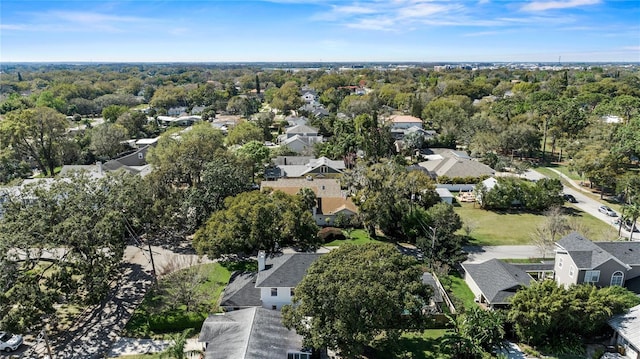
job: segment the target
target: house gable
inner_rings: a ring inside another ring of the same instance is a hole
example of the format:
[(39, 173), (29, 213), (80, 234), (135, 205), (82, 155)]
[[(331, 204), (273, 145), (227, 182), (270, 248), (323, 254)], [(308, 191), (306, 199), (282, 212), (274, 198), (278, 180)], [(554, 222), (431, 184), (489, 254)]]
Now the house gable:
[(465, 281), (470, 282), (470, 287), (480, 293), (473, 292), (476, 296), (481, 295), (481, 298), (476, 298), (490, 306), (508, 304), (508, 300), (519, 288), (528, 286), (533, 279), (530, 275), (520, 268), (497, 259), (492, 259), (481, 263), (463, 263), (462, 266), (465, 272)]

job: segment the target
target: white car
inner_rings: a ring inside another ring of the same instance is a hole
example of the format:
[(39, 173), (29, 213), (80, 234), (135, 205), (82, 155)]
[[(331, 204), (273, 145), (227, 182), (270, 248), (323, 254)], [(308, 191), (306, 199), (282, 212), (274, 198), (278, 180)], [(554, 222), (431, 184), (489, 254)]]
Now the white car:
[(603, 205), (603, 206), (598, 207), (598, 211), (612, 217), (616, 217), (618, 216), (616, 212), (612, 209), (610, 207), (606, 206)]
[(11, 352), (17, 350), (23, 342), (23, 337), (20, 335), (0, 331), (0, 350), (7, 352)]

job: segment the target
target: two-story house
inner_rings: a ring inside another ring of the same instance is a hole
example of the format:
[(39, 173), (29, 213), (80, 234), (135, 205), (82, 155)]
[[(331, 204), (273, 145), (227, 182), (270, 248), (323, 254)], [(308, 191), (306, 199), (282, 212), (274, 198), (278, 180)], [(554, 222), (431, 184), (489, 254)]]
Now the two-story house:
[(617, 241), (613, 242), (592, 242), (576, 232), (572, 232), (556, 242), (554, 271), (555, 279), (558, 283), (568, 287), (573, 284), (591, 283), (599, 287), (614, 285), (624, 286), (636, 293), (640, 292), (640, 242)]
[(255, 287), (260, 289), (260, 297), (263, 308), (278, 310), (284, 305), (292, 303), (292, 298), (295, 292), (295, 288), (301, 281), (307, 270), (321, 255), (317, 253), (305, 253), (285, 254), (271, 258), (268, 262), (264, 251), (260, 251), (258, 255), (258, 270)]

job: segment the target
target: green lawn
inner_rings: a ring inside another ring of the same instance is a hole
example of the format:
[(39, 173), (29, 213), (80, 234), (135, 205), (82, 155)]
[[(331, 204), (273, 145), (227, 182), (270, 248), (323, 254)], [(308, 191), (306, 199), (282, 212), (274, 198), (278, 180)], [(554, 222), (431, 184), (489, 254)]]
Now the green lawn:
[[(134, 337), (158, 337), (162, 334), (175, 333), (191, 328), (198, 332), (204, 320), (211, 313), (219, 311), (218, 304), (221, 293), (227, 284), (233, 270), (253, 270), (256, 263), (252, 262), (209, 263), (182, 270), (162, 278), (157, 288), (149, 291), (141, 304), (136, 310), (125, 328), (126, 335)], [(203, 278), (198, 281), (192, 281), (192, 278)], [(187, 296), (191, 302), (185, 303)], [(189, 295), (185, 295), (188, 291)]]
[(379, 238), (372, 239), (366, 231), (362, 229), (356, 229), (351, 232), (351, 239), (348, 239), (348, 235), (347, 231), (342, 231), (347, 239), (344, 240), (335, 240), (327, 243), (323, 246), (339, 246), (345, 244), (354, 244), (358, 245), (378, 241), (382, 240)]
[(553, 168), (562, 173), (571, 179), (580, 181), (581, 179), (582, 181), (582, 177), (576, 173), (569, 170), (568, 166), (564, 163), (555, 163), (548, 166), (552, 168)]
[[(459, 273), (453, 271), (453, 274), (444, 277), (442, 283), (448, 293), (451, 297), (451, 299), (457, 307), (461, 303), (466, 308), (470, 308), (478, 305), (475, 302), (475, 296)], [(462, 308), (457, 308), (458, 311)]]
[[(402, 354), (398, 356), (383, 350), (378, 357), (383, 358), (403, 358), (426, 359), (441, 359), (448, 358), (448, 356), (441, 353), (440, 345), (441, 339), (446, 333), (447, 329), (430, 329), (420, 333), (404, 333), (399, 340), (397, 344)], [(411, 353), (411, 356), (402, 355), (405, 353)]]
[(535, 167), (537, 168), (533, 168), (533, 170), (542, 174), (549, 178), (562, 180), (562, 177), (557, 173), (548, 168), (544, 167)]
[[(532, 240), (531, 235), (535, 229), (544, 219), (544, 215), (524, 212), (499, 212), (480, 209), (479, 206), (474, 207), (472, 203), (461, 203), (460, 206), (456, 206), (455, 210), (463, 221), (473, 223), (477, 226), (471, 233), (471, 244), (478, 245), (516, 245), (531, 244)], [(588, 229), (593, 235), (598, 236), (603, 233), (610, 233), (611, 227), (607, 224), (592, 216), (577, 209), (577, 207), (566, 205), (570, 221), (575, 221), (577, 226)], [(463, 230), (459, 230), (457, 234), (464, 234)]]
[[(455, 207), (455, 210), (465, 223), (469, 222), (473, 223), (477, 226), (471, 233), (471, 244), (478, 245), (519, 245), (531, 243), (531, 235), (538, 224), (542, 222), (544, 216), (537, 214), (518, 212), (509, 213), (507, 212), (498, 212), (481, 209), (477, 204), (475, 209), (473, 203), (461, 203), (459, 207)], [(465, 233), (460, 229), (457, 233), (461, 235)]]

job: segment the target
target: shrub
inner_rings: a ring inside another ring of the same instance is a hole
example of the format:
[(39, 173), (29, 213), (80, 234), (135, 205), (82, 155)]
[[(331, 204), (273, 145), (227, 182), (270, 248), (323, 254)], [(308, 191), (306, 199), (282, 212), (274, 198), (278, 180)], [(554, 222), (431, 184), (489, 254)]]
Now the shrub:
[(326, 227), (324, 228), (323, 228), (319, 231), (318, 236), (323, 243), (332, 242), (330, 241), (339, 240), (345, 240), (346, 238), (344, 234), (341, 229), (333, 227)]

